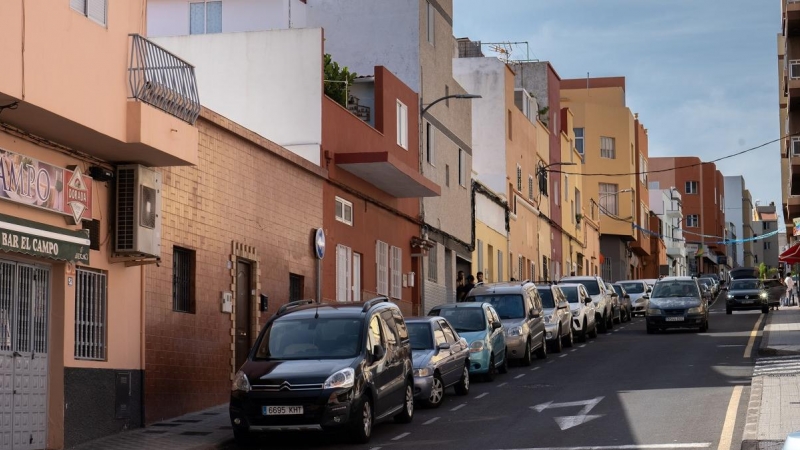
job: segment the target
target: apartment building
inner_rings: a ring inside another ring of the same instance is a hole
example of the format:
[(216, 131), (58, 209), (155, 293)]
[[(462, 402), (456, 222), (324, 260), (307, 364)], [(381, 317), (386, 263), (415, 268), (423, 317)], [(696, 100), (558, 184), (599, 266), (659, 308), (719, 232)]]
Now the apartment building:
[(781, 251), (779, 244), (778, 229), (778, 220), (779, 220), (775, 203), (771, 202), (767, 205), (761, 205), (757, 200), (753, 213), (753, 226), (757, 236), (763, 237), (756, 241), (754, 247), (754, 262), (757, 267), (762, 263), (766, 265), (767, 269), (776, 269), (780, 268), (778, 258)]
[[(476, 178), (472, 180), (474, 196), (475, 232), (476, 244), (472, 257), (479, 271), (483, 272), (485, 282), (499, 282), (517, 278), (518, 274), (513, 266), (509, 250), (510, 244), (510, 217), (508, 205), (504, 195), (494, 192)], [(470, 274), (465, 273), (465, 277)]]
[(651, 180), (658, 182), (660, 186), (674, 187), (681, 191), (684, 220), (684, 236), (686, 240), (690, 275), (696, 275), (712, 273), (719, 274), (729, 270), (727, 258), (726, 225), (724, 210), (725, 196), (723, 176), (716, 168), (716, 164), (703, 162), (698, 157), (659, 157), (650, 159)]
[(782, 0), (781, 31), (777, 36), (778, 93), (779, 115), (779, 127), (781, 139), (780, 153), (781, 173), (781, 203), (787, 234), (793, 234), (795, 225), (793, 219), (800, 216), (800, 136), (790, 136), (800, 131), (800, 100), (800, 3), (788, 0)]
[(729, 246), (729, 250), (728, 254), (734, 258), (735, 267), (752, 267), (752, 260), (749, 266), (746, 262), (747, 253), (745, 247), (749, 242), (743, 242), (753, 237), (754, 233), (752, 225), (753, 210), (752, 200), (746, 188), (745, 180), (742, 175), (724, 177), (725, 193), (725, 219), (732, 225), (731, 229), (733, 233), (737, 237), (736, 241), (743, 241), (733, 243), (734, 248)]
[(668, 264), (668, 257), (665, 240), (659, 232), (665, 228), (662, 217), (651, 211), (649, 214), (649, 221), (648, 230), (654, 230), (650, 233), (646, 233), (648, 241), (649, 249), (648, 253), (642, 258), (642, 271), (641, 276), (644, 278), (657, 278), (661, 276), (670, 276), (670, 268)]
[(679, 191), (674, 186), (661, 190), (659, 182), (649, 181), (649, 187), (651, 212), (660, 218), (660, 229), (651, 228), (652, 233), (658, 233), (664, 242), (666, 250), (666, 262), (669, 276), (684, 276), (688, 274), (687, 253), (685, 238), (683, 231), (683, 220), (682, 197)]
[(758, 243), (753, 241), (752, 238), (755, 237), (755, 229), (752, 221), (754, 205), (752, 195), (748, 189), (745, 189), (743, 193), (742, 208), (743, 206), (743, 214), (746, 214), (742, 237), (745, 241), (743, 244), (743, 263), (744, 267), (755, 267), (755, 259), (754, 248)]
[[(0, 270), (0, 364), (3, 382), (0, 388), (0, 447), (7, 449), (59, 449), (119, 431), (141, 426), (144, 359), (144, 273), (164, 256), (158, 237), (163, 217), (159, 216), (161, 179), (154, 167), (195, 165), (199, 162), (197, 119), (200, 109), (191, 66), (139, 35), (144, 31), (144, 2), (119, 0), (114, 2), (93, 2), (88, 11), (84, 2), (0, 2), (0, 38), (4, 67), (0, 74)], [(156, 59), (144, 60), (142, 52), (148, 52)]]
[[(654, 234), (651, 225), (658, 222), (652, 222), (650, 215), (648, 174), (649, 144), (647, 130), (638, 118), (638, 114), (634, 114), (635, 141), (634, 152), (636, 178), (637, 182), (633, 193), (638, 210), (634, 220), (636, 239), (630, 243), (633, 251), (634, 267), (634, 276), (641, 278), (645, 276), (646, 261), (651, 260), (651, 251), (658, 251), (658, 245), (663, 245), (660, 241), (660, 236)], [(658, 273), (658, 269), (653, 269), (652, 263), (650, 269), (646, 271), (651, 274)], [(662, 251), (661, 257), (665, 256)]]
[[(587, 262), (585, 237), (583, 231), (585, 211), (583, 204), (583, 172), (582, 156), (575, 147), (574, 118), (572, 112), (567, 108), (562, 108), (560, 112), (560, 127), (559, 134), (561, 141), (560, 169), (562, 173), (553, 173), (562, 178), (562, 189), (563, 195), (561, 229), (562, 241), (563, 275), (582, 275), (586, 273)], [(553, 228), (558, 228), (558, 224), (554, 224)]]
[[(602, 217), (600, 221), (601, 274), (605, 280), (613, 281), (637, 278), (641, 273), (641, 260), (639, 254), (645, 253), (645, 238), (630, 224), (643, 222), (641, 197), (637, 195), (641, 182), (635, 174), (640, 163), (636, 145), (637, 135), (637, 125), (635, 117), (625, 103), (625, 79), (621, 77), (609, 78), (592, 78), (561, 80), (561, 105), (570, 109), (574, 115), (574, 131), (577, 141), (582, 135), (583, 157), (583, 187), (586, 201), (593, 201), (598, 204)], [(600, 174), (625, 174), (613, 176), (600, 176)]]

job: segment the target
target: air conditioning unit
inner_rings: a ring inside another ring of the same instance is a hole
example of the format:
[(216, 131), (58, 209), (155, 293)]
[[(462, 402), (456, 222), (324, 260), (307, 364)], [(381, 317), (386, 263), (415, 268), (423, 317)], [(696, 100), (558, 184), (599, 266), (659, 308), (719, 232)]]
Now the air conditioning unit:
[(152, 169), (139, 165), (120, 165), (117, 170), (116, 185), (116, 228), (115, 253), (122, 255), (133, 256), (160, 257), (161, 243), (161, 175)]

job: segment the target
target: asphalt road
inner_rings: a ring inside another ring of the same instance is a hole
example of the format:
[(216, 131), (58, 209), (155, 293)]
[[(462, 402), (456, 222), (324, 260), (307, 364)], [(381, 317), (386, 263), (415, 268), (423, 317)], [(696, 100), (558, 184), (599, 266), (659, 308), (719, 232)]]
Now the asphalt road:
[[(758, 343), (753, 328), (763, 326), (760, 312), (736, 312), (729, 317), (724, 311), (724, 299), (712, 306), (709, 332), (674, 331), (647, 335), (643, 317), (614, 327), (612, 331), (542, 360), (538, 360), (530, 367), (512, 367), (508, 374), (498, 376), (493, 383), (474, 382), (469, 396), (459, 397), (448, 390), (448, 396), (438, 409), (417, 409), (412, 425), (400, 425), (389, 422), (375, 425), (370, 445), (349, 446), (345, 437), (315, 433), (264, 435), (255, 448), (312, 448), (397, 449), (440, 448), (479, 449), (680, 449), (685, 448), (738, 449), (741, 443), (753, 361)], [(227, 448), (237, 448), (232, 442)]]

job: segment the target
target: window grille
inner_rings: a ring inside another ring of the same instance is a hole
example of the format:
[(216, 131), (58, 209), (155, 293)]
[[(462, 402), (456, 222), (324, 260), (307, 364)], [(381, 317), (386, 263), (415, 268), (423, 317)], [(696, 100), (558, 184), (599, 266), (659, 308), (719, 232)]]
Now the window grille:
[(173, 256), (173, 310), (179, 312), (193, 313), (193, 300), (194, 294), (193, 290), (194, 282), (194, 251), (178, 247), (174, 247)]
[(105, 361), (107, 357), (106, 353), (107, 319), (107, 276), (104, 272), (82, 269), (78, 268), (76, 272), (77, 281), (76, 286), (75, 311), (75, 344), (74, 355), (76, 359)]

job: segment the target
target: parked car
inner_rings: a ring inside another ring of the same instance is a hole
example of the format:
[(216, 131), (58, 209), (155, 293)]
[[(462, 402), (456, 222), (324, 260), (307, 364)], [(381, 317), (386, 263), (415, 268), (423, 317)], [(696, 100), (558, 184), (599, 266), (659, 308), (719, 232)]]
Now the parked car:
[(631, 297), (620, 283), (616, 283), (611, 286), (617, 294), (619, 298), (620, 305), (621, 311), (621, 319), (623, 322), (630, 321), (632, 317), (633, 313), (632, 302)]
[(614, 323), (622, 323), (623, 319), (622, 305), (622, 301), (619, 295), (616, 291), (611, 283), (605, 282), (606, 289), (609, 293), (611, 298), (612, 310), (612, 317)]
[(726, 302), (726, 313), (731, 315), (734, 310), (760, 310), (765, 314), (769, 312), (769, 295), (768, 291), (761, 280), (755, 279), (738, 279), (730, 281)]
[(657, 282), (650, 296), (646, 317), (647, 334), (651, 334), (658, 330), (665, 330), (669, 328), (698, 328), (701, 332), (705, 332), (709, 326), (708, 302), (702, 295), (700, 286), (695, 278), (683, 276), (684, 277), (665, 277)]
[(453, 385), (457, 394), (462, 395), (468, 394), (470, 385), (469, 364), (469, 345), (443, 317), (433, 317), (412, 317), (406, 319), (411, 344), (414, 374), (415, 398), (423, 401), (427, 406), (434, 407), (440, 406), (443, 400), (446, 389)]
[(494, 380), (497, 372), (508, 373), (508, 362), (505, 337), (502, 324), (496, 310), (488, 303), (468, 302), (466, 303), (446, 304), (434, 308), (429, 312), (429, 316), (440, 316), (446, 319), (460, 336), (466, 338), (470, 351), (470, 375), (479, 375), (490, 381)]
[(652, 278), (650, 279), (641, 279), (641, 281), (643, 281), (652, 289), (655, 285), (658, 280), (659, 279)]
[(710, 282), (706, 280), (698, 279), (698, 285), (700, 286), (701, 292), (703, 296), (707, 301), (712, 302), (713, 300), (712, 288), (710, 286)]
[(547, 358), (547, 349), (545, 329), (545, 318), (541, 299), (535, 285), (529, 282), (510, 282), (489, 284), (478, 286), (471, 290), (464, 302), (486, 302), (493, 307), (500, 319), (504, 329), (507, 354), (509, 360), (519, 360), (523, 365), (528, 366), (532, 363), (532, 356), (535, 352), (538, 357), (542, 359)]
[(776, 278), (768, 279), (763, 281), (768, 293), (768, 303), (769, 307), (778, 308), (780, 305), (781, 299), (785, 296), (786, 292), (786, 286), (783, 285), (780, 280)]
[(405, 322), (399, 308), (383, 296), (361, 304), (315, 304), (311, 299), (285, 304), (263, 327), (245, 362), (233, 379), (229, 412), (236, 442), (247, 444), (255, 431), (307, 430), (330, 430), (346, 428), (355, 441), (363, 443), (370, 439), (374, 423), (387, 418), (404, 423), (411, 422), (414, 412), (414, 384), (410, 341)]
[(651, 293), (652, 289), (645, 280), (634, 280), (630, 281), (622, 281), (617, 284), (622, 286), (630, 297), (632, 306), (631, 312), (632, 316), (640, 315), (644, 316), (647, 308), (647, 300), (644, 295)]
[(596, 309), (596, 316), (599, 331), (604, 333), (613, 328), (614, 320), (614, 313), (612, 306), (611, 294), (603, 281), (600, 277), (592, 276), (570, 276), (560, 279), (558, 284), (571, 284), (578, 283), (584, 285), (588, 293), (591, 297)]
[(712, 297), (712, 301), (718, 295), (719, 291), (719, 282), (714, 278), (708, 276), (704, 276), (699, 278), (699, 280), (705, 282), (709, 287)]
[(596, 318), (596, 307), (586, 289), (582, 284), (559, 284), (559, 288), (566, 298), (569, 304), (572, 316), (572, 326), (573, 332), (577, 334), (577, 339), (582, 342), (586, 342), (587, 337), (596, 338), (598, 324)]
[(536, 286), (543, 305), (546, 331), (546, 341), (551, 351), (555, 353), (560, 353), (563, 347), (572, 347), (574, 341), (573, 330), (571, 325), (572, 319), (572, 315), (568, 300), (557, 285), (550, 285), (546, 286)]

